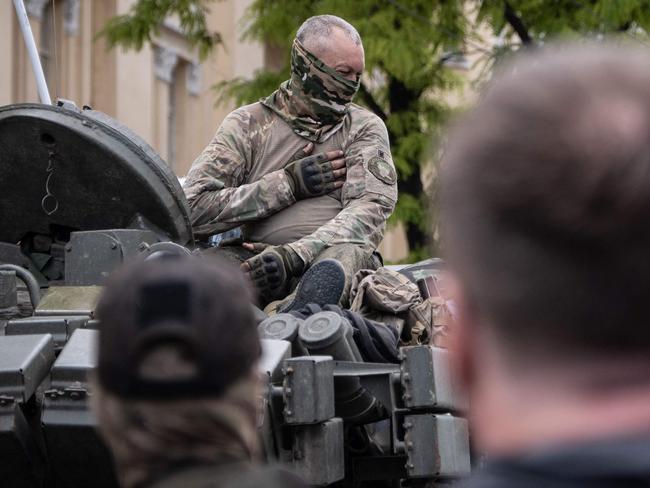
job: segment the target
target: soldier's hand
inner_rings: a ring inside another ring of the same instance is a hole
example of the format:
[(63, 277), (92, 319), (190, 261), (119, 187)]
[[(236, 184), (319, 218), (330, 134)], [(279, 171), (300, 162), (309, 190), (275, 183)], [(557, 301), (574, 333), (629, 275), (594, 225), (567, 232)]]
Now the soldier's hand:
[[(289, 163), (284, 169), (289, 181), (293, 194), (297, 200), (324, 195), (333, 191), (341, 187), (345, 181), (346, 171), (345, 159), (343, 157), (343, 152), (338, 150), (307, 156)], [(303, 150), (307, 149), (308, 145)]]
[(242, 242), (242, 247), (256, 254), (258, 254), (262, 252), (269, 247), (271, 247), (271, 245), (266, 243), (256, 243), (244, 242), (243, 244)]
[[(268, 246), (259, 254), (247, 260), (241, 265), (241, 269), (248, 274), (250, 278), (264, 299), (268, 301), (284, 297), (288, 290), (290, 278), (301, 273), (304, 266), (301, 258), (288, 246)], [(254, 246), (254, 244), (249, 244), (249, 246)]]
[(311, 155), (313, 151), (314, 145), (311, 141), (308, 144), (296, 151), (289, 161), (289, 163), (296, 161), (303, 158)]

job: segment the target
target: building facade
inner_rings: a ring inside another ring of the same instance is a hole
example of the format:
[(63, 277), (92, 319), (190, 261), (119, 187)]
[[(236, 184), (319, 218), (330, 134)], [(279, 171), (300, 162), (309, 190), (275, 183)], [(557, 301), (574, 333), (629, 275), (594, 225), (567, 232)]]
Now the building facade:
[[(38, 48), (52, 99), (65, 98), (73, 101), (79, 106), (88, 105), (115, 118), (146, 140), (172, 167), (179, 176), (184, 176), (196, 156), (209, 141), (220, 122), (233, 106), (215, 106), (215, 94), (211, 87), (219, 81), (241, 76), (246, 77), (264, 65), (264, 46), (240, 41), (238, 27), (249, 0), (229, 0), (212, 3), (207, 19), (210, 29), (220, 33), (224, 46), (218, 47), (208, 59), (200, 64), (197, 52), (188, 43), (173, 20), (164, 23), (152, 46), (146, 46), (138, 52), (107, 48), (105, 40), (97, 35), (111, 17), (128, 12), (134, 0), (26, 0), (25, 4)], [(12, 2), (2, 1), (0, 7), (0, 104), (38, 102), (35, 82)]]

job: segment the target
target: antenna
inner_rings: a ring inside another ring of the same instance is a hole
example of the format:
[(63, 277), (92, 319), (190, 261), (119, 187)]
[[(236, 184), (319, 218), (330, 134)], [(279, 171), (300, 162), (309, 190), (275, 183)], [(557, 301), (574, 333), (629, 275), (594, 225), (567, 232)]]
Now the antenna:
[(55, 96), (58, 97), (61, 95), (60, 86), (60, 79), (58, 58), (57, 43), (58, 36), (56, 26), (57, 21), (56, 16), (56, 0), (52, 0), (52, 25), (53, 41), (54, 49), (55, 71), (55, 90), (56, 88)]
[(14, 0), (14, 4), (19, 24), (23, 35), (30, 60), (35, 77), (40, 100), (44, 104), (51, 105), (52, 103), (40, 59), (23, 0)]

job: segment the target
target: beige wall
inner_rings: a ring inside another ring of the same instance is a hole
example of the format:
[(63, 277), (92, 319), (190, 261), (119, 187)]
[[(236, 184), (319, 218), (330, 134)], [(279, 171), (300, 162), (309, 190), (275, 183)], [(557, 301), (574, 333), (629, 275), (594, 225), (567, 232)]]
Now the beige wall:
[(14, 71), (13, 61), (14, 31), (13, 33), (15, 14), (12, 2), (4, 1), (0, 3), (0, 101), (0, 106), (13, 102), (13, 69)]

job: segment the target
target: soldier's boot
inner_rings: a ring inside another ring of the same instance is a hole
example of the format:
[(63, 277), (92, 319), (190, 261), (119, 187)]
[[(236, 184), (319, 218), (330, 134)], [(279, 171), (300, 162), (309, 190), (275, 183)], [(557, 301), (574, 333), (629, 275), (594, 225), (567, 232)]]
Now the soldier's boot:
[(311, 266), (304, 274), (300, 280), (295, 290), (285, 299), (281, 302), (278, 312), (288, 312), (292, 310), (298, 310), (310, 303), (314, 303), (320, 305), (335, 304), (339, 302), (343, 294), (346, 280), (344, 267), (336, 260), (332, 259), (323, 259)]
[(381, 264), (380, 259), (372, 253), (352, 244), (343, 244), (330, 247), (319, 254), (308, 270), (304, 274), (293, 293), (279, 303), (266, 310), (273, 312), (287, 312), (293, 310), (299, 310), (309, 303), (315, 303), (319, 305), (335, 304), (345, 308), (349, 305), (349, 293), (353, 278), (360, 269), (377, 269)]

